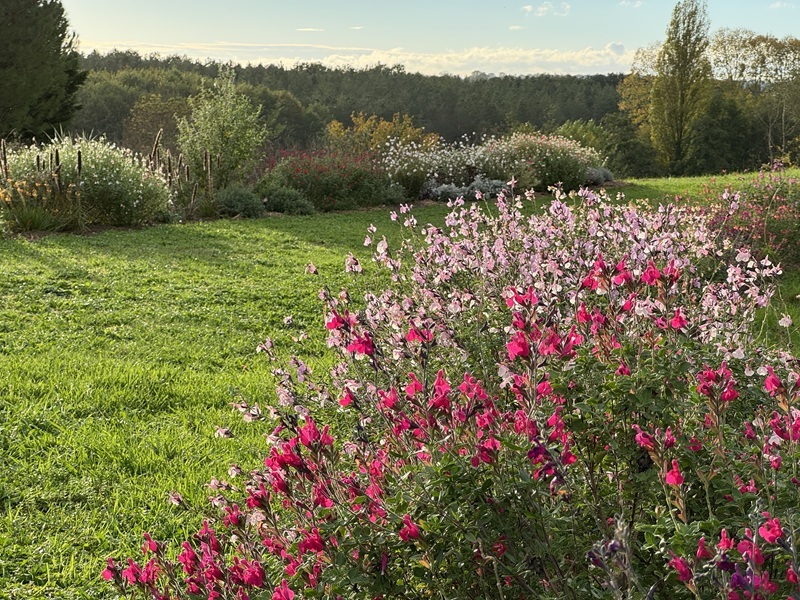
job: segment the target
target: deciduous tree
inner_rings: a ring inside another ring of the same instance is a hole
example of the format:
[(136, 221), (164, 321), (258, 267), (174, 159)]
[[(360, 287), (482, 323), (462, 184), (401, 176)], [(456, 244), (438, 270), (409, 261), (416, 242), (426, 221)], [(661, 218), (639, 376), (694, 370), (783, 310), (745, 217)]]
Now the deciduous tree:
[(711, 66), (708, 56), (709, 39), (706, 3), (700, 0), (680, 0), (674, 8), (666, 39), (658, 56), (656, 64), (656, 76), (651, 94), (651, 108), (650, 121), (653, 143), (662, 161), (671, 173), (680, 173), (685, 167), (684, 162), (689, 153), (693, 128), (698, 119), (705, 113), (709, 103), (711, 86)]

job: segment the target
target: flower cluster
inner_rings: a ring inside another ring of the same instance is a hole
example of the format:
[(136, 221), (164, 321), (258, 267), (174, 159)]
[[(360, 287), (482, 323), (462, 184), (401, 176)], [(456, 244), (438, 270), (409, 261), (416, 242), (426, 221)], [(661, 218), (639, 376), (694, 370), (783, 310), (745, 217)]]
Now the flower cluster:
[[(59, 137), (44, 146), (34, 145), (11, 152), (7, 156), (9, 177), (6, 187), (12, 198), (34, 204), (47, 211), (52, 211), (55, 217), (70, 216), (64, 226), (99, 224), (125, 226), (149, 222), (168, 210), (170, 198), (167, 183), (160, 173), (150, 169), (147, 161), (125, 149), (118, 148), (102, 139)], [(43, 196), (35, 193), (43, 184), (52, 193)]]
[[(490, 212), (457, 199), (443, 226), (419, 225), (407, 205), (394, 217), (406, 229), (405, 241), (395, 252), (371, 230), (367, 243), (392, 282), (384, 289), (322, 291), (328, 344), (337, 360), (327, 377), (320, 377), (296, 356), (288, 368), (275, 368), (277, 404), (267, 412), (242, 400), (235, 405), (247, 421), (270, 422), (269, 449), (262, 466), (245, 475), (239, 466), (231, 470), (234, 483), (216, 482), (213, 500), (220, 513), (171, 559), (156, 543), (154, 566), (110, 562), (105, 574), (122, 592), (138, 589), (155, 597), (180, 591), (211, 597), (387, 598), (391, 597), (504, 598), (644, 597), (657, 587), (698, 597), (753, 598), (799, 593), (792, 514), (796, 510), (800, 388), (796, 358), (761, 350), (752, 326), (758, 311), (768, 303), (779, 268), (741, 248), (732, 253), (699, 212), (670, 206), (655, 210), (614, 204), (606, 197), (585, 190), (571, 197), (558, 196), (545, 213), (525, 216), (521, 199), (501, 194)], [(357, 288), (365, 280), (361, 264), (351, 255), (345, 262)]]

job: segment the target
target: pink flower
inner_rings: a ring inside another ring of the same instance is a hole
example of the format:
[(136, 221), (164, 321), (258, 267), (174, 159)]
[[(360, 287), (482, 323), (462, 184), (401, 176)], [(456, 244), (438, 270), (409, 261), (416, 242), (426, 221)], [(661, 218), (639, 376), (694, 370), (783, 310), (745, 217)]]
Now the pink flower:
[(243, 580), (245, 584), (254, 587), (263, 587), (265, 574), (260, 563), (253, 561), (252, 562), (242, 561), (244, 565)]
[(768, 543), (773, 544), (784, 535), (778, 518), (769, 518), (769, 512), (763, 515), (769, 519), (758, 529), (759, 535)]
[(665, 449), (668, 449), (674, 447), (677, 441), (671, 430), (671, 426), (668, 426), (666, 431), (665, 431), (663, 444)]
[(702, 444), (700, 440), (695, 436), (689, 439), (688, 449), (694, 452), (699, 452), (702, 448)]
[(684, 482), (684, 477), (680, 471), (678, 461), (674, 459), (672, 461), (672, 469), (666, 473), (665, 480), (668, 485), (679, 486)]
[(402, 540), (407, 542), (413, 539), (418, 539), (420, 536), (420, 532), (418, 526), (412, 522), (410, 515), (405, 514), (402, 520), (404, 525), (399, 532), (399, 536)]
[(634, 424), (632, 427), (637, 433), (635, 437), (635, 441), (639, 444), (640, 447), (644, 448), (649, 451), (655, 449), (655, 440), (652, 435), (642, 430), (638, 425)]
[(701, 560), (707, 559), (712, 557), (712, 555), (705, 545), (705, 537), (701, 537), (699, 541), (698, 540), (698, 545), (696, 553), (696, 559)]
[(757, 565), (762, 565), (765, 559), (760, 549), (752, 540), (752, 531), (749, 529), (745, 529), (745, 539), (741, 540), (736, 546), (737, 550), (745, 560), (752, 560)]
[(673, 329), (678, 330), (684, 328), (688, 323), (688, 322), (682, 313), (680, 307), (675, 309), (674, 315), (670, 321), (670, 325)]
[(101, 575), (105, 580), (110, 581), (115, 580), (119, 573), (119, 568), (115, 564), (112, 558), (108, 557), (107, 560), (107, 568), (103, 571)]
[(363, 336), (354, 335), (354, 340), (347, 347), (347, 351), (368, 356), (374, 354), (375, 348), (370, 334), (365, 332)]
[(319, 532), (318, 528), (313, 528), (310, 533), (304, 530), (300, 533), (305, 536), (298, 544), (298, 554), (301, 556), (307, 553), (316, 553), (324, 551), (324, 541)]
[(641, 280), (648, 285), (655, 285), (661, 277), (661, 273), (654, 265), (653, 261), (649, 261), (648, 265), (641, 277)]
[(273, 595), (271, 600), (293, 600), (295, 596), (294, 592), (288, 587), (288, 583), (284, 578), (281, 582), (280, 586), (275, 588)]
[(797, 572), (796, 572), (792, 566), (789, 566), (787, 572), (787, 576), (786, 574), (787, 581), (796, 585), (799, 581)]
[(716, 546), (721, 550), (729, 550), (733, 549), (734, 545), (734, 539), (729, 537), (726, 529), (722, 529), (721, 534), (720, 541)]
[(781, 391), (783, 387), (780, 380), (776, 376), (772, 367), (771, 366), (767, 366), (768, 375), (766, 379), (764, 384), (765, 390), (769, 392), (772, 397), (777, 393)]
[(720, 399), (724, 402), (730, 402), (734, 400), (739, 397), (739, 392), (733, 387), (733, 383), (734, 382), (730, 381), (724, 391), (720, 395)]
[(140, 567), (130, 558), (128, 558), (128, 567), (122, 571), (122, 577), (131, 585), (135, 585), (140, 578), (142, 573)]
[(347, 390), (344, 396), (339, 400), (339, 404), (344, 407), (348, 406), (356, 399), (350, 390)]
[(320, 439), (320, 433), (313, 419), (309, 417), (306, 422), (306, 424), (298, 429), (299, 440), (302, 445), (309, 448)]
[(620, 361), (620, 362), (619, 366), (615, 372), (616, 375), (626, 376), (630, 376), (631, 375), (631, 371), (630, 370), (624, 361)]
[(409, 342), (419, 342), (424, 343), (429, 342), (433, 340), (433, 332), (429, 329), (419, 329), (416, 327), (411, 327), (406, 336), (406, 340)]
[(530, 354), (530, 346), (523, 332), (517, 331), (512, 338), (506, 345), (508, 353), (509, 359), (513, 361), (517, 356), (528, 357)]
[(626, 259), (624, 258), (615, 266), (615, 275), (612, 280), (612, 283), (619, 286), (633, 281), (633, 277), (631, 273), (627, 270), (626, 265)]
[(192, 575), (195, 571), (199, 562), (199, 558), (188, 541), (184, 541), (182, 544), (183, 551), (178, 556), (178, 561), (182, 563), (184, 572), (189, 575)]
[(685, 558), (677, 556), (673, 552), (673, 557), (668, 564), (678, 572), (678, 579), (682, 582), (689, 582), (692, 578), (692, 572)]

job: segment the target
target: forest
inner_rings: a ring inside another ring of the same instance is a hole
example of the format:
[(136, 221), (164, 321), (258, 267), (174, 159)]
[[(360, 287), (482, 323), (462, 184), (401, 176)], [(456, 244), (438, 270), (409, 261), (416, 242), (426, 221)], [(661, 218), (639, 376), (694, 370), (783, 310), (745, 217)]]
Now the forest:
[(333, 69), (309, 63), (289, 67), (278, 65), (225, 65), (214, 61), (201, 62), (178, 56), (141, 55), (131, 50), (81, 56), (81, 68), (88, 74), (76, 97), (79, 107), (71, 123), (71, 130), (104, 135), (109, 140), (146, 153), (161, 128), (165, 147), (174, 147), (177, 119), (188, 114), (188, 99), (213, 83), (223, 66), (234, 68), (238, 90), (261, 108), (263, 119), (272, 132), (270, 143), (277, 148), (311, 148), (319, 144), (329, 123), (335, 120), (348, 125), (356, 114), (391, 120), (394, 115), (411, 116), (415, 125), (446, 140), (476, 143), (487, 136), (500, 136), (519, 131), (538, 131), (563, 135), (593, 147), (607, 158), (608, 167), (620, 176), (694, 175), (753, 169), (776, 160), (797, 163), (800, 141), (800, 39), (780, 39), (743, 30), (720, 30), (695, 41), (703, 51), (692, 67), (703, 75), (695, 84), (696, 106), (676, 106), (684, 128), (679, 156), (670, 157), (669, 142), (658, 135), (659, 119), (668, 119), (669, 105), (659, 118), (656, 100), (682, 97), (679, 91), (658, 88), (656, 81), (668, 82), (669, 62), (662, 45), (639, 49), (631, 73), (582, 76), (547, 74), (520, 76), (474, 73), (466, 77), (447, 75), (429, 76), (408, 72), (401, 66), (377, 65), (368, 69)]

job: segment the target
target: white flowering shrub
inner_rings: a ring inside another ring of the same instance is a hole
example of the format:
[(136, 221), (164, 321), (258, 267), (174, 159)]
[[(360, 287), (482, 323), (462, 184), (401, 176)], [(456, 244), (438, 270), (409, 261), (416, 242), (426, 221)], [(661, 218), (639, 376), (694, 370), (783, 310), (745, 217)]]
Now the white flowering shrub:
[[(8, 153), (6, 161), (5, 196), (6, 204), (13, 202), (35, 205), (41, 210), (58, 207), (62, 214), (69, 213), (70, 219), (64, 224), (65, 228), (95, 224), (121, 226), (137, 225), (153, 221), (168, 211), (170, 198), (168, 184), (160, 174), (149, 169), (145, 160), (129, 150), (116, 147), (102, 138), (72, 137), (62, 136), (42, 146), (33, 145)], [(46, 188), (48, 195), (40, 193)]]
[(576, 190), (589, 181), (590, 169), (602, 167), (603, 159), (596, 150), (583, 146), (578, 142), (561, 136), (523, 133), (516, 133), (508, 137), (489, 140), (486, 145), (487, 162), (485, 167), (488, 175), (500, 178), (505, 173), (514, 174), (522, 188), (546, 188), (558, 185), (565, 190)]
[(433, 182), (437, 186), (467, 187), (477, 178), (507, 181), (515, 177), (518, 188), (543, 190), (557, 185), (566, 190), (575, 190), (588, 183), (595, 183), (600, 172), (605, 181), (612, 179), (611, 173), (603, 167), (602, 157), (593, 149), (561, 136), (537, 134), (516, 133), (507, 137), (482, 139), (481, 143), (473, 144), (464, 139), (451, 144), (441, 142), (431, 147), (389, 141), (381, 154), (384, 167), (395, 182), (403, 186), (408, 196), (417, 197)]

